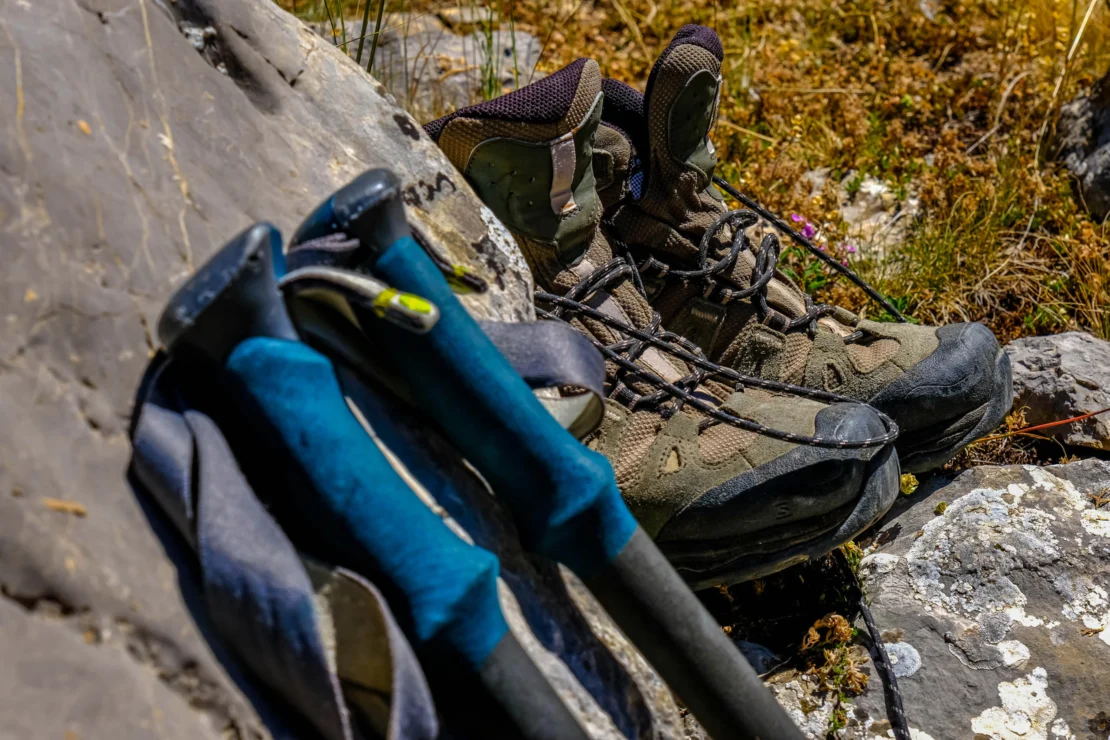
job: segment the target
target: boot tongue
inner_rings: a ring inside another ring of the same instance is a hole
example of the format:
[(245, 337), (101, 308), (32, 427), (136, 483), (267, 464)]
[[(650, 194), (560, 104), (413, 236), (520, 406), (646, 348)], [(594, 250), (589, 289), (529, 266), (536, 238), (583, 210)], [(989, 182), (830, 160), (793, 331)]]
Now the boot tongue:
[(716, 194), (716, 189), (710, 188), (716, 163), (716, 152), (708, 136), (715, 122), (720, 90), (720, 71), (724, 52), (719, 37), (709, 28), (691, 24), (680, 29), (656, 62), (649, 77), (644, 97), (644, 114), (647, 125), (647, 143), (651, 177), (664, 183), (672, 178), (680, 178), (679, 189)]
[(598, 128), (594, 138), (593, 169), (601, 202), (606, 209), (617, 203), (625, 196), (630, 178), (630, 171), (634, 161), (634, 149), (629, 138), (619, 128), (603, 123)]
[(723, 199), (711, 183), (717, 156), (708, 136), (716, 117), (723, 52), (719, 37), (710, 29), (692, 24), (681, 28), (653, 66), (643, 98), (628, 87), (607, 81), (606, 94), (618, 103), (605, 113), (605, 123), (626, 132), (636, 151), (640, 171), (634, 163), (629, 172), (629, 190), (634, 202), (615, 216), (619, 232), (632, 244), (645, 245), (686, 262), (696, 257), (703, 234), (724, 211)]
[(593, 167), (598, 190), (603, 204), (607, 209), (625, 197), (640, 198), (643, 181), (643, 171), (639, 161), (640, 154), (647, 151), (646, 132), (643, 116), (643, 94), (631, 87), (613, 78), (605, 78), (602, 83), (604, 102), (602, 120), (595, 135), (594, 144)]

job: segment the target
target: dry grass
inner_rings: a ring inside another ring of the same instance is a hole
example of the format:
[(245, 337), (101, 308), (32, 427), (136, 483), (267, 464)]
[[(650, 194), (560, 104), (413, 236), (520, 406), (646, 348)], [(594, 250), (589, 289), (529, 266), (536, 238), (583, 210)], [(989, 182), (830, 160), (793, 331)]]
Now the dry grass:
[(1009, 414), (995, 433), (973, 443), (962, 450), (944, 466), (945, 471), (953, 473), (980, 465), (1064, 464), (1078, 459), (1060, 442), (1042, 432), (1027, 431), (1026, 408), (1018, 408)]
[[(1110, 339), (1110, 234), (1080, 208), (1068, 175), (1047, 156), (1059, 106), (1087, 88), (1110, 65), (1110, 4), (1063, 0), (895, 0), (882, 3), (868, 0), (492, 0), (488, 4), (545, 43), (540, 70), (552, 71), (581, 56), (596, 57), (605, 72), (642, 88), (655, 57), (681, 25), (696, 21), (716, 28), (726, 47), (721, 121), (713, 134), (721, 155), (720, 173), (779, 212), (798, 213), (819, 226), (834, 250), (847, 231), (838, 211), (834, 184), (852, 172), (876, 176), (902, 195), (914, 192), (924, 209), (902, 245), (882, 265), (853, 254), (853, 265), (917, 319), (928, 322), (983, 320), (1003, 338), (1081, 328)], [(787, 265), (823, 298), (865, 310), (866, 299), (849, 286), (803, 264), (800, 252), (786, 251)], [(388, 0), (387, 11), (430, 12), (472, 3)], [(814, 168), (831, 170), (824, 192), (813, 197), (801, 177)], [(363, 0), (346, 0), (346, 13), (338, 13), (339, 0), (330, 0), (332, 16), (362, 17)], [(324, 0), (299, 1), (298, 14), (325, 19)]]

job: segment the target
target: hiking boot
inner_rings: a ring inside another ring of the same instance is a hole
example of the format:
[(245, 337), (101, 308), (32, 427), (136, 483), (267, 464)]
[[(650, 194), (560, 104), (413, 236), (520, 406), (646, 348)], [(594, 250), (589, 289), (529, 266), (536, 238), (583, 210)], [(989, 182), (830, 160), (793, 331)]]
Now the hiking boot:
[(681, 573), (697, 587), (757, 577), (828, 551), (862, 531), (888, 508), (897, 492), (899, 466), (890, 444), (894, 432), (874, 410), (854, 403), (823, 403), (813, 397), (784, 396), (753, 386), (734, 392), (735, 376), (723, 381), (696, 346), (664, 330), (640, 289), (630, 264), (615, 254), (599, 226), (603, 209), (594, 178), (592, 141), (602, 114), (601, 75), (596, 61), (581, 59), (547, 78), (501, 98), (460, 110), (427, 125), (426, 129), (485, 202), (515, 236), (534, 274), (540, 314), (566, 320), (593, 340), (606, 358), (606, 417), (587, 443), (610, 458), (625, 502)]
[[(1011, 365), (989, 329), (978, 323), (966, 323), (935, 327), (865, 320), (841, 307), (816, 304), (776, 268), (780, 242), (772, 234), (755, 247), (744, 232), (763, 217), (788, 234), (790, 227), (714, 176), (716, 153), (708, 135), (716, 119), (723, 51), (718, 36), (708, 28), (688, 24), (680, 30), (653, 66), (644, 95), (613, 79), (602, 82), (606, 100), (593, 158), (599, 190), (607, 207), (606, 226), (612, 243), (631, 252), (652, 305), (669, 328), (699, 345), (711, 359), (744, 374), (841, 394), (868, 403), (893, 418), (901, 431), (897, 446), (903, 469), (919, 473), (942, 465), (958, 451), (997, 426), (1012, 405)], [(791, 236), (843, 273), (896, 316), (898, 311), (854, 275), (793, 232)], [(754, 210), (729, 211), (714, 182)]]

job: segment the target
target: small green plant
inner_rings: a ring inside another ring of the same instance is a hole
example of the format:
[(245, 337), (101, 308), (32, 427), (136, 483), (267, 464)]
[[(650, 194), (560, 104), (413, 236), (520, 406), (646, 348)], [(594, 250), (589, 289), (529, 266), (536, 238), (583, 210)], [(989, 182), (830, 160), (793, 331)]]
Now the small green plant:
[(861, 188), (864, 177), (864, 173), (858, 171), (846, 184), (845, 189), (848, 195), (852, 197), (858, 194)]
[(782, 251), (781, 258), (783, 262), (782, 271), (805, 291), (809, 293), (814, 293), (824, 288), (828, 283), (830, 278), (827, 267), (821, 262), (810, 257), (808, 252), (804, 251), (799, 247), (790, 247)]
[(849, 542), (841, 546), (842, 553), (849, 568), (853, 574), (858, 574), (860, 563), (864, 557), (862, 549), (854, 542)]
[(1066, 327), (1069, 317), (1062, 307), (1051, 305), (1042, 305), (1037, 307), (1024, 318), (1024, 326), (1030, 333), (1034, 333)]
[[(340, 0), (336, 0), (337, 6), (335, 15), (333, 15), (331, 5), (329, 0), (322, 0), (325, 12), (330, 26), (333, 42), (341, 47), (345, 52), (347, 43), (346, 32), (344, 17), (344, 9)], [(337, 27), (335, 17), (338, 17), (338, 25)]]
[[(481, 71), (480, 92), (483, 100), (489, 100), (501, 94), (501, 88), (499, 70), (500, 59), (497, 51), (494, 46), (494, 10), (492, 6), (486, 8), (487, 14), (486, 22), (481, 25), (481, 31), (485, 46), (478, 51), (482, 56), (480, 67)], [(472, 0), (471, 7), (473, 12), (478, 12), (479, 6)]]
[[(909, 308), (910, 302), (908, 297), (902, 296), (900, 297), (887, 295), (886, 297), (890, 304), (901, 313), (905, 315)], [(879, 322), (894, 322), (898, 319), (883, 308), (881, 311), (874, 319)]]
[(830, 719), (826, 737), (833, 738), (837, 731), (846, 727), (847, 721), (846, 705), (852, 697), (863, 693), (868, 683), (868, 676), (861, 670), (864, 660), (852, 643), (857, 632), (842, 615), (832, 613), (824, 616), (809, 628), (801, 643), (801, 653), (807, 666), (806, 673), (814, 679), (819, 690), (827, 692), (833, 696), (835, 704)]
[[(489, 100), (505, 93), (502, 82), (501, 65), (502, 65), (501, 50), (503, 38), (493, 4), (486, 8), (487, 16), (480, 29), (484, 46), (480, 51), (482, 58), (480, 64), (480, 93), (483, 100)], [(520, 86), (520, 76), (514, 10), (514, 0), (509, 3), (508, 16), (509, 49), (512, 57), (512, 69), (514, 90)], [(500, 16), (505, 16), (505, 5), (503, 1), (498, 6)], [(481, 8), (472, 1), (472, 9)]]

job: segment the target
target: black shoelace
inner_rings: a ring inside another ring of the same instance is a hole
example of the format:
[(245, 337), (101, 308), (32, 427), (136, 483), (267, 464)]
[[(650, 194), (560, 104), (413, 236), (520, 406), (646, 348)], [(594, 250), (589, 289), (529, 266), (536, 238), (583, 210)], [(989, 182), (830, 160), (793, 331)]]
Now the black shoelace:
[(895, 740), (912, 740), (907, 718), (904, 709), (902, 696), (895, 673), (879, 629), (866, 602), (865, 596), (861, 595), (858, 604), (868, 632), (871, 653), (884, 690), (884, 698), (888, 717)]
[(907, 323), (908, 319), (886, 298), (848, 267), (842, 264), (823, 251), (777, 216), (765, 208), (754, 199), (741, 192), (721, 177), (714, 176), (713, 181), (729, 195), (766, 220), (780, 232), (786, 235), (813, 255), (843, 275), (899, 322)]
[[(638, 272), (628, 259), (617, 257), (593, 271), (563, 296), (541, 291), (536, 291), (537, 311), (544, 318), (568, 321), (576, 317), (592, 319), (616, 331), (621, 338), (608, 345), (591, 335), (587, 335), (605, 358), (618, 367), (611, 395), (632, 408), (655, 408), (666, 418), (688, 405), (707, 415), (699, 425), (700, 431), (720, 422), (765, 436), (793, 443), (825, 448), (850, 449), (878, 447), (892, 443), (898, 436), (898, 427), (892, 419), (875, 409), (885, 428), (883, 435), (855, 440), (837, 440), (776, 429), (743, 417), (706, 399), (695, 390), (704, 380), (715, 379), (740, 390), (751, 387), (803, 397), (828, 403), (846, 402), (859, 404), (857, 400), (829, 392), (744, 375), (707, 359), (701, 349), (681, 336), (661, 329), (659, 316), (655, 312), (647, 329), (641, 329), (614, 318), (583, 302), (592, 294), (631, 279), (642, 294), (643, 289), (638, 280)], [(636, 362), (649, 347), (654, 347), (683, 361), (693, 368), (693, 372), (673, 382), (647, 370)], [(655, 388), (645, 395), (636, 391), (633, 384), (638, 382)]]
[[(726, 211), (708, 228), (700, 240), (696, 269), (677, 269), (651, 253), (637, 263), (638, 273), (659, 278), (671, 277), (686, 282), (701, 282), (705, 287), (703, 295), (723, 305), (749, 298), (761, 322), (782, 333), (804, 329), (812, 339), (816, 333), (818, 320), (840, 311), (836, 306), (815, 303), (809, 294), (802, 292), (806, 310), (797, 317), (789, 318), (774, 310), (767, 301), (767, 285), (775, 278), (781, 249), (777, 235), (768, 234), (763, 237), (757, 252), (745, 232), (763, 218), (776, 229), (846, 277), (899, 322), (907, 322), (906, 317), (887, 299), (849, 268), (827, 254), (777, 216), (721, 178), (714, 176), (714, 183), (748, 208)], [(751, 251), (756, 259), (748, 285), (740, 290), (719, 284), (717, 277), (731, 269), (743, 251)], [(713, 242), (727, 226), (733, 234), (728, 254), (711, 261), (710, 249)], [(633, 248), (618, 238), (608, 215), (603, 222), (611, 242), (630, 255)], [(864, 337), (863, 331), (856, 331), (842, 338), (846, 344), (858, 341)]]
[(858, 594), (857, 604), (868, 634), (868, 649), (874, 663), (883, 687), (885, 704), (893, 735), (896, 740), (912, 740), (903, 705), (903, 699), (892, 664), (879, 628), (871, 612), (857, 574), (850, 566), (842, 548), (834, 552), (834, 559), (845, 578), (853, 583)]

